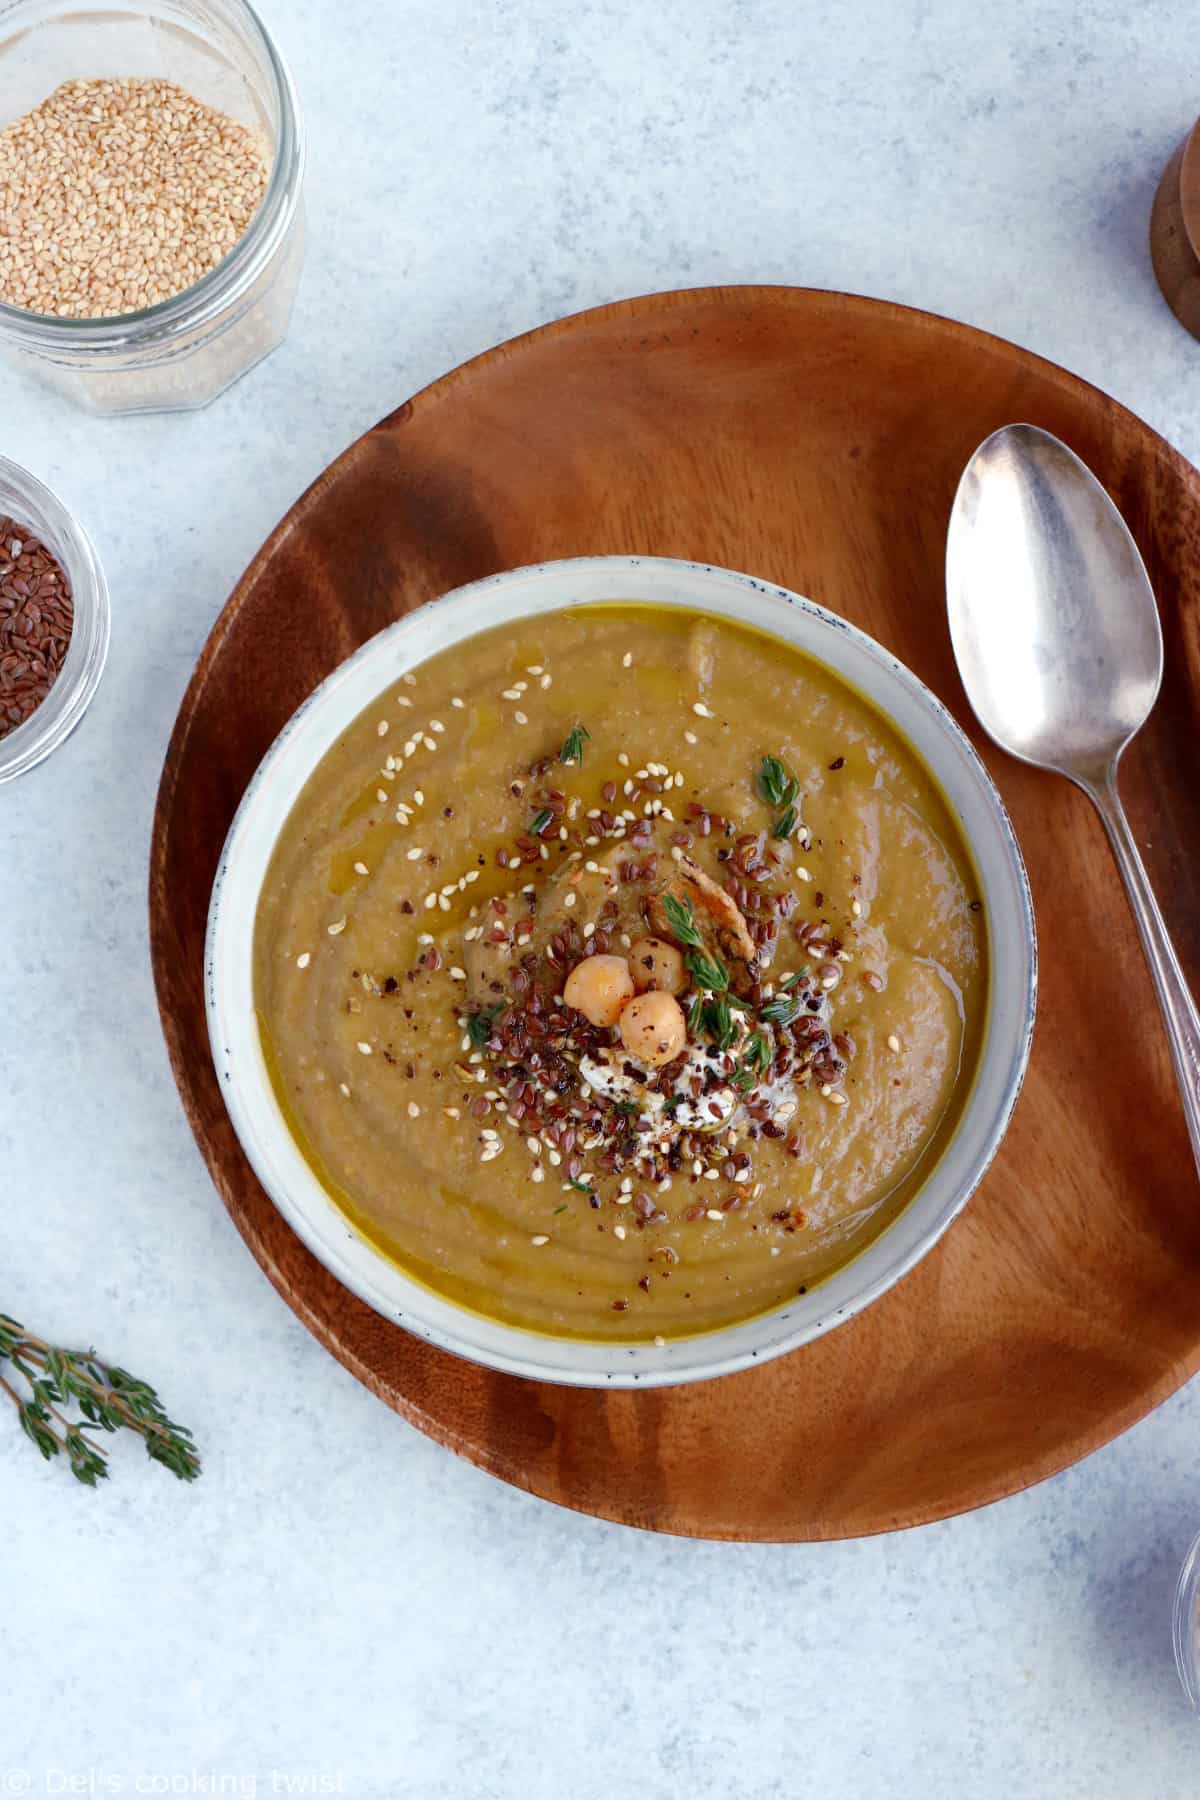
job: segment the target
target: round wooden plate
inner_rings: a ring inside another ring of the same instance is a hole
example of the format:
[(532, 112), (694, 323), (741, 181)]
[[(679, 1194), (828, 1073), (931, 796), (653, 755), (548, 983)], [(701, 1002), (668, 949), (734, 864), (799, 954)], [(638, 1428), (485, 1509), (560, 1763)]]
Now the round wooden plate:
[[(154, 828), (149, 889), (153, 959), (166, 1040), (186, 1111), (223, 1200), (268, 1277), (307, 1325), (364, 1383), (422, 1430), (510, 1482), (571, 1507), (653, 1529), (723, 1538), (809, 1540), (892, 1530), (975, 1507), (1054, 1473), (1132, 1424), (1200, 1366), (1200, 1197), (1150, 985), (1118, 880), (1090, 806), (1072, 787), (1003, 758), (976, 731), (955, 673), (943, 612), (943, 541), (955, 483), (971, 449), (1003, 422), (1028, 419), (1062, 436), (1095, 470), (1122, 509), (1144, 553), (1162, 610), (1168, 673), (1153, 720), (1128, 757), (1123, 789), (1187, 968), (1200, 970), (1200, 476), (1145, 425), (1097, 390), (1019, 349), (955, 323), (879, 302), (825, 292), (768, 288), (689, 291), (620, 303), (550, 325), (455, 370), (358, 440), (300, 500), (261, 551), (220, 616), (185, 697), (166, 759)], [(290, 1232), (251, 1174), (224, 1111), (209, 1056), (201, 985), (205, 918), (217, 857), (241, 791), (278, 729), (319, 680), (369, 635), (436, 594), (499, 569), (552, 558), (610, 552), (660, 554), (730, 565), (815, 597), (883, 640), (944, 698), (971, 732), (1006, 797), (1030, 867), (1043, 950), (1040, 1014), (1030, 1074), (1004, 1149), (982, 1189), (935, 1253), (873, 1309), (810, 1347), (748, 1374), (670, 1391), (593, 1394), (495, 1375), (439, 1352), (385, 1321), (337, 1285)]]

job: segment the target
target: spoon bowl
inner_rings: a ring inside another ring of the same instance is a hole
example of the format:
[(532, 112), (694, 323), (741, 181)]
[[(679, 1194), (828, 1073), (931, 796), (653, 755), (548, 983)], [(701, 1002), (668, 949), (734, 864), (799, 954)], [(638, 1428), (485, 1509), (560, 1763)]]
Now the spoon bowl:
[(1101, 778), (1148, 716), (1158, 695), (1163, 669), (1162, 635), (1153, 590), (1132, 535), (1105, 491), (1084, 463), (1063, 442), (1035, 426), (1007, 425), (983, 442), (966, 467), (953, 506), (947, 552), (949, 622), (954, 649), (973, 708), (985, 730), (1003, 749), (1027, 762), (1091, 781)]

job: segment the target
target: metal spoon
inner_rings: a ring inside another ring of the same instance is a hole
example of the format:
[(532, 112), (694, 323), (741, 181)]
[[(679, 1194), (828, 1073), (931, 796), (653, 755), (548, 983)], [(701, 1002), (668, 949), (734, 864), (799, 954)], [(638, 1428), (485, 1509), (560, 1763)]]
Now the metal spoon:
[(1153, 708), (1162, 677), (1163, 647), (1157, 608), (1147, 572), (1125, 523), (1100, 483), (1066, 445), (1040, 428), (1018, 423), (997, 431), (978, 448), (964, 471), (952, 509), (947, 550), (947, 588), (950, 631), (961, 677), (979, 722), (1001, 748), (1029, 764), (1067, 776), (1088, 794), (1100, 813), (1124, 881), (1160, 1004), (1198, 1170), (1200, 1166), (1200, 1022), (1118, 795), (1117, 770), (1122, 752)]

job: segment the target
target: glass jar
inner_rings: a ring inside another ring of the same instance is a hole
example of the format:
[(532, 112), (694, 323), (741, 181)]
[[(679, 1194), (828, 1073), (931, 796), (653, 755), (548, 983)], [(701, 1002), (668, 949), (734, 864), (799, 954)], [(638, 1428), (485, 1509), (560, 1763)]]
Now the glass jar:
[(78, 725), (96, 690), (107, 658), (110, 628), (110, 603), (106, 581), (89, 537), (53, 493), (24, 469), (0, 456), (0, 516), (7, 515), (29, 530), (54, 553), (71, 583), (74, 624), (61, 669), (46, 697), (30, 716), (0, 739), (0, 784), (32, 769), (62, 743)]
[(284, 340), (303, 258), (303, 135), (291, 76), (265, 27), (246, 0), (117, 0), (116, 5), (91, 7), (78, 0), (0, 0), (0, 128), (37, 106), (64, 80), (133, 77), (167, 79), (256, 132), (272, 149), (267, 191), (241, 239), (220, 264), (182, 293), (138, 312), (98, 319), (57, 318), (0, 303), (0, 351), (87, 410), (104, 414), (195, 409), (204, 406)]

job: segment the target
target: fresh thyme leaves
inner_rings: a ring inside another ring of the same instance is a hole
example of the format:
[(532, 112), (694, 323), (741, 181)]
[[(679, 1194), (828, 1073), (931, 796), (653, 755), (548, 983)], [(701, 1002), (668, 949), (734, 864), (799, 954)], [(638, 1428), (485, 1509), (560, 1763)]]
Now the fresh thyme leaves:
[(685, 1096), (680, 1093), (674, 1093), (669, 1096), (666, 1101), (664, 1107), (664, 1111), (668, 1116), (673, 1118), (679, 1106), (683, 1103)]
[(697, 950), (704, 950), (703, 940), (695, 924), (694, 913), (691, 901), (686, 899), (682, 900), (667, 892), (663, 897), (664, 910), (673, 935), (685, 947)]
[(756, 776), (756, 785), (759, 795), (768, 804), (782, 811), (772, 831), (772, 836), (777, 839), (787, 839), (795, 832), (799, 818), (797, 805), (800, 795), (798, 779), (779, 757), (768, 755), (763, 758)]
[(553, 815), (549, 809), (542, 809), (532, 817), (529, 827), (530, 836), (540, 837), (547, 827), (552, 823)]
[[(200, 1474), (201, 1463), (188, 1431), (167, 1417), (153, 1389), (121, 1368), (101, 1362), (92, 1351), (70, 1351), (52, 1346), (6, 1315), (0, 1313), (0, 1363), (7, 1361), (29, 1387), (28, 1399), (1, 1374), (0, 1388), (15, 1404), (23, 1431), (47, 1460), (66, 1452), (72, 1473), (83, 1484), (93, 1488), (109, 1474), (106, 1456), (90, 1434), (127, 1428), (142, 1436), (148, 1455), (183, 1480), (192, 1481)], [(68, 1418), (66, 1410), (75, 1404), (83, 1421)]]
[(569, 1186), (576, 1191), (591, 1196), (594, 1190), (589, 1184), (575, 1179), (570, 1179)]
[(759, 1007), (759, 1016), (762, 1021), (785, 1027), (793, 1023), (804, 1010), (804, 1002), (798, 997), (789, 993), (781, 993)]
[(698, 1035), (701, 1026), (704, 1004), (703, 997), (697, 994), (692, 999), (688, 1006), (687, 1023), (689, 1035), (694, 1038)]
[(486, 1046), (490, 1038), (492, 1022), (503, 1009), (504, 1002), (500, 1002), (491, 1008), (471, 1014), (467, 1021), (466, 1030), (472, 1046), (476, 1051), (482, 1051)]
[(567, 1204), (563, 1202), (563, 1204), (555, 1208), (554, 1211), (555, 1216), (556, 1216), (568, 1210)]
[(690, 952), (686, 958), (686, 965), (698, 987), (713, 993), (723, 993), (728, 989), (729, 981), (728, 972), (723, 962), (706, 951), (699, 949)]
[(799, 793), (799, 782), (779, 757), (768, 755), (763, 758), (756, 778), (757, 791), (767, 804), (780, 809), (790, 806), (797, 798)]
[(807, 978), (810, 972), (808, 965), (804, 965), (798, 970), (783, 978), (779, 984), (780, 991), (786, 991)]
[(639, 1114), (640, 1109), (637, 1103), (632, 1101), (614, 1101), (613, 1105), (616, 1111), (626, 1116), (635, 1116)]
[(560, 752), (559, 761), (564, 765), (576, 764), (582, 766), (584, 758), (584, 743), (590, 740), (591, 734), (585, 726), (577, 722), (564, 741)]
[(765, 1033), (756, 1030), (750, 1038), (732, 1078), (734, 1086), (742, 1092), (747, 1092), (754, 1087), (770, 1067), (772, 1059), (771, 1043)]
[(699, 1025), (713, 1041), (719, 1050), (724, 1051), (730, 1049), (738, 1034), (738, 1027), (733, 1017), (728, 998), (723, 994), (702, 1003)]

